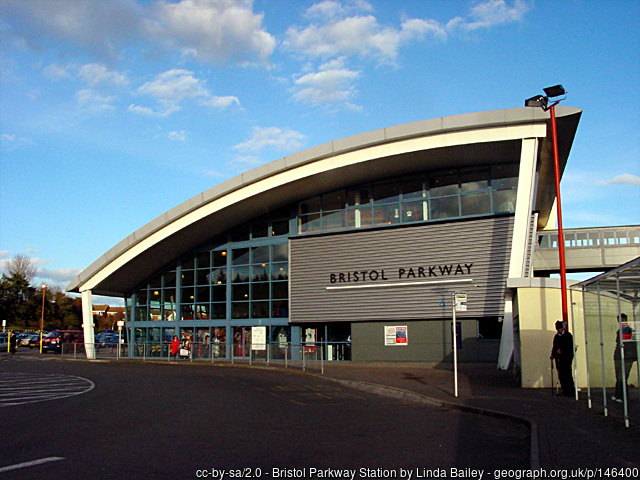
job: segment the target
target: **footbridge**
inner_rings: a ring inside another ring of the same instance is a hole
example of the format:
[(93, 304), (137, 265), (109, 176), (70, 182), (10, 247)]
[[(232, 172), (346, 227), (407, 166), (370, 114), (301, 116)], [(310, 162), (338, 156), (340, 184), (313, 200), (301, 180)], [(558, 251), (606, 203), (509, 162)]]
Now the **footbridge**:
[[(640, 225), (633, 225), (629, 226), (564, 229), (565, 245), (566, 272), (601, 272), (618, 266), (640, 256)], [(559, 272), (558, 239), (558, 230), (549, 230), (537, 233), (537, 244), (534, 251), (533, 267), (536, 276), (544, 276)]]

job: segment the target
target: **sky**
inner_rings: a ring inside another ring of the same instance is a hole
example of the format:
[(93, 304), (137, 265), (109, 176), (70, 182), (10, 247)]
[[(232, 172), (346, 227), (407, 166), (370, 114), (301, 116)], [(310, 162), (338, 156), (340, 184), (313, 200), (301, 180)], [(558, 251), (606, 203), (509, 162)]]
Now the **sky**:
[(29, 255), (39, 271), (34, 286), (42, 282), (63, 289), (85, 268), (129, 234), (185, 200), (250, 169), (304, 149), (352, 135), (410, 122), (458, 114), (517, 107), (546, 87), (562, 83), (568, 93), (562, 104), (584, 110), (561, 185), (564, 228), (640, 224), (640, 2), (632, 0), (490, 0), (468, 1), (422, 0), (69, 0), (0, 0), (0, 265), (17, 254)]

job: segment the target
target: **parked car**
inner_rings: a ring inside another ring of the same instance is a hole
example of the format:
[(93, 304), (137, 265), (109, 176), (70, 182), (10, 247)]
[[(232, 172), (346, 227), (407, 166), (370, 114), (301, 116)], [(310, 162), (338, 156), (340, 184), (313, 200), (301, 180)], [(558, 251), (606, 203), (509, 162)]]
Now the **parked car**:
[(60, 354), (62, 351), (63, 345), (70, 344), (84, 344), (84, 332), (79, 330), (54, 330), (47, 335), (43, 340), (42, 351), (44, 352), (53, 351)]
[(41, 334), (32, 332), (27, 335), (22, 335), (24, 336), (19, 337), (19, 346), (24, 347), (28, 347), (33, 348), (33, 347), (31, 343), (33, 340), (37, 340), (39, 347), (39, 343), (40, 335)]
[(34, 347), (39, 349), (40, 345), (40, 334), (38, 333), (29, 338), (28, 347), (31, 349), (35, 348)]
[(97, 339), (96, 342), (99, 347), (101, 347), (114, 346), (118, 344), (119, 338), (117, 334), (104, 334), (99, 337), (99, 342)]

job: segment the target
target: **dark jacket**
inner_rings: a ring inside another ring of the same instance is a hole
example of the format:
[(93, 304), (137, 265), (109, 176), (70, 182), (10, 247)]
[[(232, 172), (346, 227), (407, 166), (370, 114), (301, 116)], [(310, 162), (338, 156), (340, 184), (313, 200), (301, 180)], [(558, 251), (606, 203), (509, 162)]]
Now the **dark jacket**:
[(551, 353), (551, 357), (557, 360), (564, 360), (571, 361), (574, 356), (573, 339), (572, 334), (565, 330), (560, 334), (557, 333), (554, 337), (553, 341), (553, 345)]
[[(633, 335), (633, 330), (628, 324), (622, 323), (622, 332), (624, 344), (624, 357), (626, 361), (636, 361), (638, 358), (637, 346), (636, 342), (632, 341)], [(614, 360), (620, 360), (620, 329), (616, 333), (616, 347), (614, 353)]]

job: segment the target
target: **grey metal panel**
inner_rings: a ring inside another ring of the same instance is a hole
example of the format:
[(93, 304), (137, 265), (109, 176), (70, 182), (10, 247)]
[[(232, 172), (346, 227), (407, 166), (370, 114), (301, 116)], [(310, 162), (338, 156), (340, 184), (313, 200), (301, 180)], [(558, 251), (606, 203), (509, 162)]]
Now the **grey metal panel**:
[[(388, 361), (453, 362), (453, 357), (451, 327), (451, 319), (427, 321), (401, 321), (365, 322), (354, 323), (351, 327), (352, 349), (352, 361)], [(498, 355), (499, 341), (478, 340), (477, 323), (471, 319), (461, 321), (461, 347), (458, 351), (458, 361), (463, 362), (496, 362)], [(384, 326), (401, 325), (407, 326), (407, 345), (385, 345)]]
[(306, 322), (397, 320), (446, 318), (451, 315), (451, 296), (454, 291), (468, 293), (468, 311), (458, 313), (461, 318), (502, 315), (504, 311), (504, 298), (513, 227), (513, 216), (491, 218), (398, 228), (392, 228), (290, 239), (290, 319), (291, 323)]

